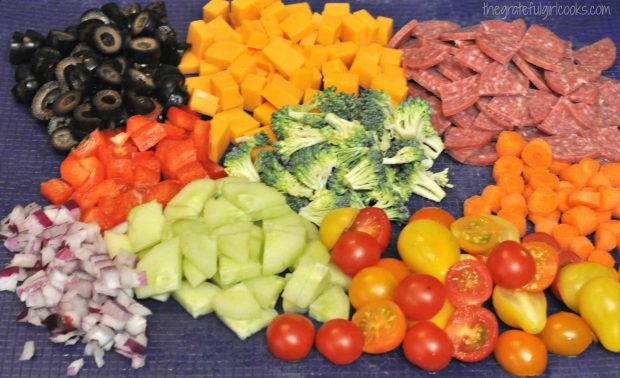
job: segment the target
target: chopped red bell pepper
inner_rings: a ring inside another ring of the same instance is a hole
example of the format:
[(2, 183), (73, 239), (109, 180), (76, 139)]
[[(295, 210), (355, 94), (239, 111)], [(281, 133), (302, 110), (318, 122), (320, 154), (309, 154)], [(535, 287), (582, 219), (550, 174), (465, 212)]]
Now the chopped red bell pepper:
[(196, 150), (197, 156), (198, 161), (204, 164), (209, 160), (210, 148), (210, 121), (204, 121), (198, 120), (195, 124), (194, 130), (192, 134)]
[(209, 177), (213, 179), (217, 179), (221, 178), (226, 177), (228, 176), (223, 167), (217, 163), (209, 159), (207, 159), (207, 160), (203, 165), (208, 174)]
[(164, 175), (168, 174), (167, 178), (177, 178), (177, 172), (179, 168), (186, 164), (197, 160), (196, 150), (192, 139), (187, 139), (176, 144), (169, 148), (165, 155), (162, 166), (162, 170)]
[(78, 187), (85, 183), (89, 179), (91, 172), (97, 168), (99, 172), (103, 173), (103, 165), (100, 160), (93, 156), (82, 159), (78, 159), (75, 155), (70, 154), (60, 165), (60, 169), (61, 177), (74, 188)]
[(110, 218), (110, 216), (104, 213), (101, 209), (97, 207), (93, 207), (88, 209), (83, 212), (82, 217), (82, 221), (86, 223), (97, 223), (102, 231), (111, 228), (115, 225)]
[(137, 152), (132, 155), (132, 163), (134, 167), (138, 166), (142, 166), (151, 169), (159, 174), (161, 171), (161, 163), (152, 151), (145, 151), (141, 152)]
[(108, 162), (106, 166), (106, 178), (116, 179), (119, 184), (129, 185), (133, 185), (134, 178), (131, 159), (125, 158), (119, 159), (114, 159)]
[(162, 124), (153, 122), (131, 133), (131, 138), (137, 147), (139, 151), (145, 151), (153, 147), (167, 136), (166, 132), (162, 125)]
[(107, 146), (108, 142), (102, 132), (96, 129), (76, 147), (75, 147), (71, 153), (75, 155), (77, 158), (81, 159), (95, 155), (97, 153), (98, 149)]
[(139, 165), (134, 167), (134, 185), (136, 189), (147, 189), (156, 184), (160, 182), (161, 177), (159, 172), (151, 169), (145, 166)]
[(66, 182), (61, 179), (54, 178), (44, 182), (40, 184), (40, 190), (43, 196), (49, 200), (53, 204), (57, 205), (61, 204), (65, 202), (70, 198), (72, 193), (72, 189), (70, 185)]
[(143, 196), (137, 189), (130, 189), (124, 192), (123, 192), (114, 198), (104, 198), (99, 201), (99, 207), (107, 216), (109, 221), (113, 226), (125, 221), (130, 210), (143, 202)]
[(110, 144), (109, 147), (113, 153), (116, 158), (130, 158), (132, 154), (138, 150), (136, 146), (130, 138), (125, 143), (121, 145), (117, 145), (113, 143)]
[(184, 129), (173, 125), (166, 122), (162, 124), (162, 125), (166, 132), (166, 138), (168, 139), (179, 140), (183, 140), (187, 138), (187, 131)]
[(151, 187), (147, 190), (146, 195), (144, 202), (148, 202), (154, 199), (158, 202), (165, 206), (182, 188), (182, 184), (178, 181), (174, 180), (164, 180)]
[(194, 129), (195, 124), (199, 119), (196, 115), (192, 114), (181, 109), (177, 107), (172, 107), (168, 109), (167, 116), (168, 121), (172, 124), (176, 126), (184, 129), (190, 131)]
[(129, 135), (133, 135), (134, 132), (151, 123), (156, 122), (152, 119), (143, 115), (135, 115), (128, 118), (126, 126), (126, 131)]
[(203, 167), (201, 163), (197, 161), (191, 161), (178, 168), (176, 172), (177, 177), (181, 183), (181, 184), (185, 185), (192, 181), (203, 178), (208, 177), (207, 171)]

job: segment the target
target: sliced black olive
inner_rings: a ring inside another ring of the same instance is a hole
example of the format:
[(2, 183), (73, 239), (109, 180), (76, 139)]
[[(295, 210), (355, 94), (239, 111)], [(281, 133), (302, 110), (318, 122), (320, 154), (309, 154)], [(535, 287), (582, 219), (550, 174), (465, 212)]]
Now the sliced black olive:
[(77, 90), (71, 90), (66, 92), (59, 95), (52, 106), (52, 110), (55, 115), (59, 116), (67, 114), (71, 112), (81, 103), (82, 99), (82, 93)]
[(72, 89), (78, 90), (83, 92), (88, 91), (93, 87), (93, 75), (83, 64), (80, 64), (67, 67), (64, 72), (64, 79), (69, 88)]
[(66, 86), (66, 72), (67, 68), (81, 64), (81, 60), (75, 57), (68, 57), (61, 60), (57, 65), (55, 69), (55, 75), (56, 79), (62, 87)]
[(154, 65), (158, 64), (161, 56), (161, 52), (159, 43), (156, 39), (148, 37), (141, 37), (130, 40), (127, 46), (127, 54), (129, 58), (134, 60), (135, 62), (150, 65)]
[(122, 11), (123, 15), (128, 18), (129, 18), (133, 17), (141, 12), (141, 6), (139, 3), (135, 3), (125, 7)]
[(17, 32), (13, 33), (9, 50), (10, 64), (17, 64), (28, 63), (31, 59), (33, 55), (38, 49), (44, 45), (45, 38), (38, 32), (29, 29), (25, 33)]
[(87, 70), (92, 71), (104, 60), (103, 57), (92, 51), (85, 51), (80, 54), (79, 59), (80, 57), (84, 66)]
[(58, 81), (51, 81), (42, 85), (36, 93), (32, 101), (31, 110), (34, 117), (39, 120), (49, 120), (53, 114), (53, 111), (49, 108), (60, 94), (60, 87)]
[(123, 39), (117, 27), (109, 25), (104, 25), (96, 28), (93, 33), (93, 45), (101, 52), (107, 55), (115, 54), (118, 53), (121, 48), (123, 43)]
[(164, 1), (157, 1), (147, 5), (145, 8), (146, 11), (150, 11), (152, 14), (156, 16), (159, 22), (163, 24), (167, 24), (168, 22), (166, 12), (166, 6)]
[(151, 113), (155, 109), (155, 105), (152, 100), (152, 99), (147, 96), (140, 96), (133, 92), (130, 91), (125, 93), (126, 106), (131, 113), (138, 114), (146, 114)]
[(101, 11), (103, 11), (110, 20), (120, 28), (125, 29), (129, 29), (129, 24), (127, 18), (122, 12), (116, 3), (113, 2), (105, 4), (101, 7)]
[(75, 25), (71, 25), (65, 28), (65, 32), (69, 33), (73, 35), (77, 38), (78, 26), (77, 24), (73, 24)]
[(159, 67), (154, 76), (154, 80), (157, 88), (178, 87), (183, 87), (185, 82), (185, 77), (176, 66), (168, 65), (163, 65)]
[(127, 79), (127, 87), (135, 92), (140, 95), (150, 95), (155, 88), (155, 85), (153, 79), (142, 72), (134, 68), (128, 68), (125, 75)]
[(187, 92), (183, 90), (183, 88), (178, 87), (174, 88), (160, 92), (160, 93), (165, 94), (165, 98), (159, 98), (164, 105), (166, 110), (170, 107), (177, 107), (181, 106), (185, 104), (189, 101), (189, 96)]
[(122, 83), (122, 76), (111, 64), (102, 64), (97, 67), (94, 72), (100, 84), (101, 84), (105, 87), (119, 87)]
[(120, 117), (122, 110), (122, 106), (123, 102), (120, 93), (114, 90), (107, 89), (97, 92), (94, 96), (92, 102), (94, 107), (101, 118), (105, 120), (116, 119)]
[(85, 11), (80, 18), (80, 23), (90, 20), (98, 20), (105, 24), (109, 24), (110, 23), (110, 19), (108, 17), (103, 11), (99, 9), (94, 8)]
[(113, 65), (118, 72), (123, 76), (126, 70), (129, 66), (129, 62), (126, 57), (121, 56), (117, 56), (112, 62)]
[(65, 152), (70, 150), (78, 144), (78, 141), (74, 137), (70, 128), (68, 127), (60, 127), (53, 131), (51, 135), (51, 143), (53, 147), (57, 150)]
[(12, 88), (11, 92), (13, 96), (18, 102), (30, 105), (36, 93), (40, 87), (40, 83), (38, 82), (36, 78), (32, 77), (18, 82)]
[(70, 56), (81, 57), (86, 51), (91, 52), (93, 51), (91, 47), (87, 43), (81, 42), (80, 42), (73, 48), (70, 54)]
[(88, 20), (81, 22), (78, 26), (77, 36), (79, 41), (87, 43), (92, 40), (92, 36), (95, 29), (100, 26), (104, 25), (104, 22), (98, 19), (88, 19)]
[(48, 48), (44, 48), (37, 50), (31, 61), (31, 70), (34, 75), (39, 81), (44, 83), (50, 81), (54, 79), (55, 68), (60, 60), (59, 58), (53, 55), (49, 55), (44, 53), (38, 54), (38, 52), (42, 50)]
[(58, 30), (50, 30), (47, 35), (46, 44), (51, 47), (56, 49), (62, 53), (63, 55), (67, 55), (74, 48), (77, 43), (77, 39), (76, 35), (66, 32)]
[(14, 76), (16, 82), (19, 82), (30, 78), (34, 78), (34, 76), (31, 72), (29, 67), (25, 65), (21, 65), (16, 68)]
[(152, 13), (148, 11), (143, 11), (136, 15), (132, 22), (131, 27), (131, 31), (132, 35), (136, 36), (144, 34), (148, 34), (154, 31), (158, 25), (158, 23)]
[(51, 135), (56, 130), (62, 127), (69, 127), (70, 125), (71, 118), (67, 117), (62, 117), (54, 116), (56, 117), (51, 117), (51, 118), (48, 123), (48, 134)]
[(73, 114), (73, 118), (71, 122), (71, 129), (77, 139), (82, 139), (91, 132), (98, 128), (101, 128), (103, 124), (103, 120), (98, 116), (90, 103), (84, 103), (75, 108)]

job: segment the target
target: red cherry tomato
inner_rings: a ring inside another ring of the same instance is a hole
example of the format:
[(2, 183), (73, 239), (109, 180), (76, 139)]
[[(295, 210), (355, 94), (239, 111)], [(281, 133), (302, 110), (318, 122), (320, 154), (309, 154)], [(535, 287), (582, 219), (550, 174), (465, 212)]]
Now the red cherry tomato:
[(427, 371), (439, 371), (445, 368), (449, 363), (454, 353), (454, 347), (446, 332), (433, 323), (426, 321), (414, 324), (408, 331), (403, 342), (403, 350), (406, 358), (413, 364)]
[(269, 350), (275, 357), (287, 361), (293, 361), (302, 359), (306, 357), (310, 351), (314, 342), (315, 332), (314, 326), (310, 320), (303, 315), (291, 313), (286, 313), (278, 316), (272, 320), (268, 327), (266, 336)]
[(417, 321), (430, 319), (440, 311), (444, 303), (446, 295), (444, 286), (438, 279), (432, 276), (424, 274), (411, 274), (400, 282), (396, 288), (394, 295), (394, 300), (402, 310), (408, 320), (413, 320)]
[(351, 231), (356, 231), (363, 232), (370, 235), (376, 239), (382, 251), (386, 249), (390, 241), (391, 233), (391, 224), (389, 219), (384, 210), (376, 207), (369, 207), (360, 210), (354, 220), (349, 229)]
[(489, 256), (487, 261), (487, 265), (493, 280), (498, 286), (509, 289), (516, 289), (521, 287), (531, 281), (536, 272), (536, 265), (533, 257), (517, 242), (511, 240), (507, 240), (497, 245)]
[(493, 283), (490, 273), (485, 263), (479, 260), (464, 260), (455, 264), (448, 270), (445, 282), (446, 294), (451, 303), (456, 307), (462, 307), (472, 305), (479, 305), (489, 299), (492, 293)]
[(351, 321), (342, 319), (333, 319), (323, 324), (320, 328), (316, 335), (316, 346), (318, 351), (331, 362), (338, 365), (350, 364), (359, 358), (363, 351), (364, 343), (364, 336), (362, 331)]
[(493, 350), (497, 341), (498, 335), (498, 323), (496, 317), (491, 311), (479, 306), (466, 306), (468, 307), (457, 308), (448, 321), (445, 330), (454, 347), (455, 351), (453, 356), (457, 359), (464, 362), (477, 362), (487, 357)]
[(351, 277), (364, 268), (374, 265), (380, 260), (381, 252), (381, 248), (376, 239), (368, 234), (358, 231), (347, 231), (340, 236), (332, 250), (332, 258), (334, 262), (343, 272)]
[(562, 250), (561, 249), (557, 241), (550, 235), (544, 232), (535, 232), (525, 236), (521, 241), (522, 243), (526, 243), (536, 241), (544, 242), (550, 245), (558, 251)]

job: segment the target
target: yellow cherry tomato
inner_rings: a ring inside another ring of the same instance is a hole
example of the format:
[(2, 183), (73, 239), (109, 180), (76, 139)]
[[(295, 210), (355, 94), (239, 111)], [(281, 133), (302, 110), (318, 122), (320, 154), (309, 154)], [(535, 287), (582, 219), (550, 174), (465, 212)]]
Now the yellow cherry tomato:
[(329, 212), (322, 222), (319, 231), (320, 241), (330, 250), (345, 230), (349, 228), (359, 211), (358, 209), (348, 208), (339, 208)]
[(563, 301), (571, 310), (578, 311), (578, 303), (577, 296), (582, 287), (590, 280), (597, 277), (609, 277), (618, 280), (618, 273), (613, 269), (604, 265), (592, 262), (580, 262), (567, 265), (559, 271), (557, 279), (557, 286)]
[(489, 217), (482, 215), (472, 215), (460, 218), (453, 222), (450, 228), (460, 247), (465, 251), (471, 253), (486, 253), (493, 249), (498, 243), (500, 229), (497, 223)]
[(498, 238), (498, 243), (501, 243), (503, 241), (510, 240), (520, 242), (520, 236), (518, 231), (516, 227), (511, 223), (505, 219), (494, 215), (484, 215), (493, 220), (499, 227), (500, 232)]
[(620, 352), (620, 283), (617, 278), (605, 277), (598, 277), (590, 280), (582, 287), (577, 296), (579, 312), (583, 318), (593, 330), (603, 347), (612, 352)]
[(529, 292), (518, 289), (507, 289), (496, 285), (493, 291), (492, 299), (494, 308), (499, 319), (511, 327), (518, 328), (532, 334), (538, 334), (545, 328), (547, 317), (546, 313), (547, 307), (546, 295), (542, 292)]

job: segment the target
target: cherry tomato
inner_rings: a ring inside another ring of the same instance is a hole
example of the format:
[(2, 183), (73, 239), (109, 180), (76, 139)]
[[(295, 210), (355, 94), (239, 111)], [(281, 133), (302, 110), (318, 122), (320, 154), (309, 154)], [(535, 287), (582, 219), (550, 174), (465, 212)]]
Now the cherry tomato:
[(349, 228), (359, 211), (358, 209), (348, 208), (339, 208), (329, 212), (322, 222), (319, 230), (320, 240), (328, 249), (332, 249), (335, 244), (345, 230)]
[(491, 218), (480, 215), (473, 215), (460, 218), (451, 224), (451, 231), (456, 238), (460, 247), (467, 252), (472, 253), (484, 253), (490, 251), (498, 242), (500, 231), (499, 226)]
[(396, 288), (394, 295), (394, 300), (404, 312), (406, 319), (419, 321), (430, 319), (440, 311), (444, 303), (446, 296), (445, 289), (442, 283), (436, 278), (432, 276), (423, 274), (412, 274), (400, 282)]
[(363, 351), (364, 341), (364, 336), (361, 330), (351, 321), (342, 319), (333, 319), (323, 324), (319, 329), (316, 335), (316, 346), (318, 351), (331, 362), (337, 365), (343, 365), (352, 363), (359, 358)]
[(446, 294), (451, 303), (456, 307), (461, 307), (481, 304), (490, 298), (493, 288), (493, 282), (488, 269), (484, 262), (477, 260), (464, 260), (453, 265), (448, 271), (445, 282)]
[(526, 243), (534, 241), (537, 241), (544, 242), (550, 245), (558, 251), (562, 250), (556, 240), (552, 236), (547, 233), (543, 232), (535, 232), (525, 236), (522, 240), (522, 243)]
[(390, 241), (391, 233), (391, 224), (387, 215), (383, 209), (375, 207), (369, 207), (360, 210), (349, 228), (350, 231), (358, 231), (366, 233), (370, 235), (376, 239), (380, 246), (382, 251), (386, 249)]
[(542, 332), (537, 335), (543, 342), (549, 351), (556, 354), (564, 356), (577, 356), (584, 352), (593, 341), (593, 332), (585, 321), (579, 316), (573, 313), (561, 311), (548, 317), (546, 325)]
[(518, 328), (532, 334), (536, 334), (542, 331), (546, 325), (547, 317), (547, 301), (544, 292), (530, 292), (518, 289), (507, 289), (496, 285), (493, 291), (492, 301), (497, 317), (507, 325), (514, 328)]
[(365, 233), (357, 231), (346, 231), (337, 241), (332, 250), (332, 257), (333, 261), (343, 272), (351, 277), (364, 268), (374, 265), (379, 261), (382, 251), (376, 239)]
[(403, 343), (403, 350), (406, 358), (413, 364), (427, 371), (433, 372), (442, 370), (449, 364), (454, 353), (454, 348), (445, 331), (428, 321), (424, 321), (415, 324), (410, 328), (405, 337)]
[(495, 350), (494, 355), (501, 367), (514, 376), (535, 376), (542, 375), (547, 365), (547, 350), (544, 343), (536, 336), (520, 330), (510, 330), (503, 333), (499, 336)]
[(382, 258), (375, 266), (383, 268), (387, 270), (396, 278), (397, 282), (399, 282), (406, 277), (411, 274), (411, 271), (403, 261), (395, 258)]
[(563, 301), (567, 307), (574, 311), (579, 312), (579, 303), (578, 299), (579, 293), (585, 285), (591, 280), (598, 277), (608, 277), (618, 279), (618, 274), (616, 270), (604, 265), (592, 262), (577, 262), (579, 263), (570, 264), (562, 268), (559, 272), (557, 278), (557, 285)]
[(393, 301), (377, 301), (364, 306), (356, 311), (352, 318), (353, 323), (362, 330), (364, 337), (364, 352), (372, 354), (378, 354), (388, 352), (398, 347), (404, 339), (407, 329), (406, 319), (401, 309)]
[(573, 252), (569, 251), (563, 251), (559, 253), (558, 272), (551, 286), (551, 290), (553, 294), (557, 299), (562, 300), (562, 298), (558, 286), (558, 281), (559, 271), (565, 266), (572, 263), (577, 263), (582, 261), (578, 255)]
[(450, 213), (443, 209), (435, 207), (426, 207), (418, 210), (413, 214), (409, 220), (409, 223), (416, 220), (423, 219), (429, 219), (437, 222), (442, 224), (448, 228), (450, 228), (451, 224), (456, 220)]
[(533, 257), (517, 242), (509, 240), (500, 243), (494, 248), (487, 261), (487, 266), (495, 283), (503, 288), (512, 289), (520, 288), (532, 280), (536, 272), (536, 265)]
[(523, 290), (530, 291), (542, 291), (550, 286), (554, 280), (558, 270), (559, 254), (557, 250), (547, 243), (545, 242), (533, 241), (535, 242), (522, 243), (523, 246), (535, 260), (536, 268), (536, 272), (532, 280), (522, 287)]
[(305, 358), (311, 350), (315, 336), (315, 331), (314, 326), (310, 320), (303, 315), (291, 313), (286, 313), (278, 316), (271, 321), (268, 327), (266, 335), (268, 347), (271, 353), (277, 358), (287, 361), (293, 361)]
[(476, 362), (486, 358), (494, 350), (498, 334), (498, 323), (494, 314), (485, 308), (477, 306), (465, 306), (467, 307), (457, 308), (448, 320), (445, 331), (452, 342), (455, 350), (453, 357), (464, 362)]
[(363, 269), (356, 274), (351, 281), (349, 287), (349, 298), (352, 306), (357, 309), (367, 304), (380, 300), (392, 300), (398, 283), (392, 274), (385, 269), (376, 266), (372, 266)]

